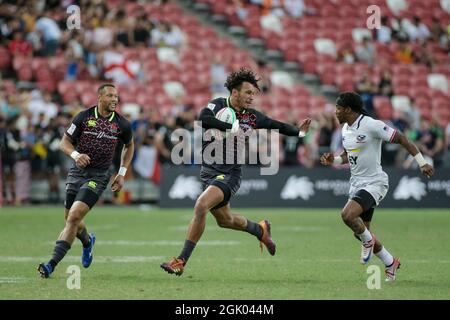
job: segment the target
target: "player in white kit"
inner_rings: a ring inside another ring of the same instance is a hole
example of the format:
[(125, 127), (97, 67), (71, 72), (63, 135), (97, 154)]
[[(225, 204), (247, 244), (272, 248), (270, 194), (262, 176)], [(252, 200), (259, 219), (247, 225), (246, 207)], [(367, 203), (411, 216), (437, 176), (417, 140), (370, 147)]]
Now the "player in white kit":
[(350, 163), (351, 176), (350, 181), (349, 199), (342, 211), (342, 218), (345, 224), (352, 229), (356, 237), (362, 241), (362, 248), (360, 260), (362, 264), (367, 264), (373, 253), (381, 259), (386, 267), (385, 271), (386, 281), (393, 281), (396, 277), (396, 272), (400, 265), (400, 259), (392, 256), (382, 245), (370, 230), (370, 222), (375, 208), (386, 195), (389, 187), (387, 174), (383, 171), (381, 165), (381, 151), (382, 141), (401, 144), (415, 159), (418, 163), (421, 171), (429, 179), (434, 173), (433, 167), (426, 162), (416, 146), (412, 143), (401, 133), (382, 122), (366, 115), (361, 97), (355, 92), (345, 92), (340, 94), (336, 101), (336, 116), (342, 125), (342, 138), (344, 150), (339, 157), (327, 152), (321, 156), (321, 164), (328, 165)]

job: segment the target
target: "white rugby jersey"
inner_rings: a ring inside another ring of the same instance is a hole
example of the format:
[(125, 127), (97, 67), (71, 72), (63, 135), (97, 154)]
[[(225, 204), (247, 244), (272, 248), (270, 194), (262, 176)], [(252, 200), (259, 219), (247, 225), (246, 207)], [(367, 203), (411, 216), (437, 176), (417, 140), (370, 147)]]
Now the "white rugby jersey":
[(381, 166), (381, 152), (382, 140), (392, 142), (395, 137), (397, 130), (390, 127), (383, 122), (361, 114), (351, 126), (346, 123), (343, 125), (342, 132), (343, 145), (348, 155), (352, 177), (357, 178), (373, 177), (379, 175), (385, 175)]

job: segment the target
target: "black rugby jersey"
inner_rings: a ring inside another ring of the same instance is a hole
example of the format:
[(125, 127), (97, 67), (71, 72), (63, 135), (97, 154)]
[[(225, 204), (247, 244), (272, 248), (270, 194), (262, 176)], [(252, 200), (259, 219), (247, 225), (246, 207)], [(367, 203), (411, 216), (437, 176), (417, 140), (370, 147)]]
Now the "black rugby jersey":
[(125, 144), (130, 143), (132, 136), (131, 123), (117, 112), (113, 112), (107, 119), (98, 114), (97, 105), (77, 114), (73, 120), (72, 123), (65, 133), (73, 142), (77, 151), (82, 154), (86, 154), (91, 158), (90, 163), (87, 169), (92, 168), (102, 170), (107, 170), (110, 166), (112, 162), (117, 144), (119, 139)]
[[(281, 122), (270, 118), (255, 109), (249, 108), (244, 109), (239, 112), (233, 108), (228, 98), (218, 98), (209, 102), (206, 108), (202, 109), (199, 119), (202, 123), (202, 127), (205, 129), (215, 128), (224, 131), (231, 128), (232, 124), (223, 122), (215, 118), (218, 111), (226, 107), (232, 107), (236, 114), (236, 117), (239, 121), (239, 125), (240, 129), (236, 137), (234, 137), (233, 162), (229, 164), (226, 161), (227, 152), (226, 147), (227, 142), (226, 139), (220, 140), (211, 139), (206, 133), (205, 136), (202, 140), (202, 163), (203, 167), (213, 169), (223, 173), (228, 173), (234, 170), (240, 170), (241, 166), (237, 160), (244, 150), (238, 150), (237, 145), (243, 146), (246, 144), (242, 141), (251, 134), (252, 130), (259, 129), (278, 129), (281, 134), (292, 136), (297, 136), (300, 130), (294, 126), (287, 124)], [(212, 143), (222, 146), (223, 156), (220, 163), (215, 162), (205, 154), (205, 149)], [(238, 139), (241, 142), (238, 144)]]

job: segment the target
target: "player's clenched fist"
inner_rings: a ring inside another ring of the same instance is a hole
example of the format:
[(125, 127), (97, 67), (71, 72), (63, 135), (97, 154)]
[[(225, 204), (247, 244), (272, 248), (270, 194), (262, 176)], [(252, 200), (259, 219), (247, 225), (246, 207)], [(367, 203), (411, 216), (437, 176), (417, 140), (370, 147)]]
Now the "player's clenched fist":
[(90, 164), (90, 157), (86, 154), (79, 154), (76, 158), (75, 160), (76, 166), (80, 168), (84, 168)]
[(425, 164), (424, 166), (420, 167), (420, 169), (423, 175), (424, 175), (429, 178), (434, 174), (434, 168), (429, 164)]
[(321, 164), (326, 165), (332, 165), (334, 160), (334, 155), (331, 153), (325, 153), (321, 156), (320, 160)]

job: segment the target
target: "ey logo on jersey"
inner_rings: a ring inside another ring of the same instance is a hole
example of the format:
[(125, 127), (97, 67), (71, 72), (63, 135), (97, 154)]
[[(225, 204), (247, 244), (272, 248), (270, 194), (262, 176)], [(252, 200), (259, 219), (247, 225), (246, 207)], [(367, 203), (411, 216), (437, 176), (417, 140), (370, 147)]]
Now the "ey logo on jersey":
[(87, 122), (87, 126), (90, 127), (95, 127), (96, 125), (96, 120), (88, 120)]
[(348, 156), (348, 160), (351, 165), (357, 165), (357, 162), (358, 156)]

